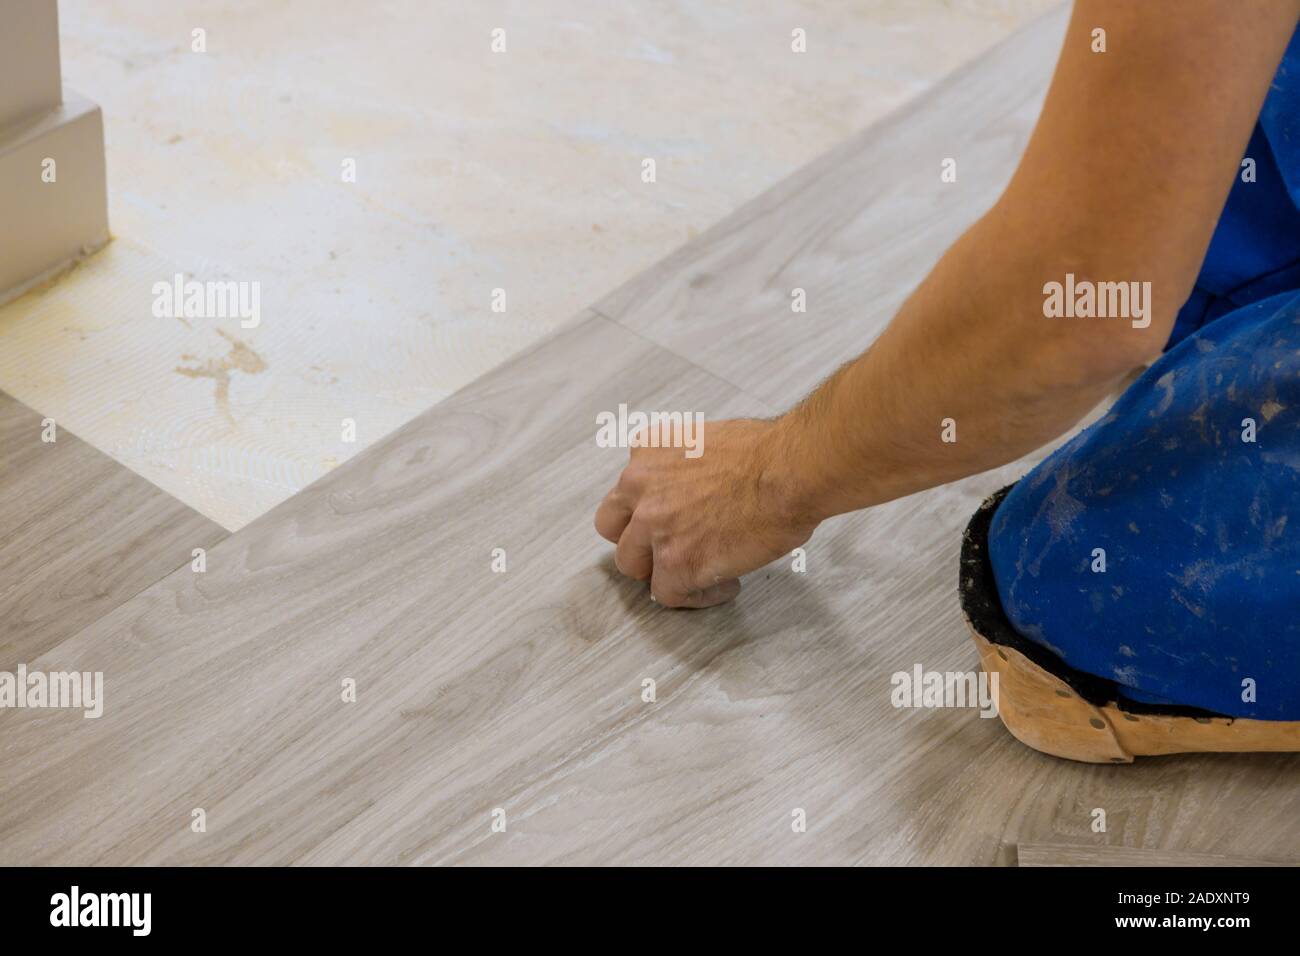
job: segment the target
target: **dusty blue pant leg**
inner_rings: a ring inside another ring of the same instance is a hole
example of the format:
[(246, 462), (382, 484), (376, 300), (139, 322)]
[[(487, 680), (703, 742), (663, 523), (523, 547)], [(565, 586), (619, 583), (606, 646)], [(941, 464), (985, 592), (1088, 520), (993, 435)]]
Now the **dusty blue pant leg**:
[(1019, 633), (1049, 648), (1074, 668), (1116, 681), (1129, 699), (1194, 706), (1222, 714), (1280, 720), (1300, 720), (1300, 292), (1291, 292), (1240, 309), (1194, 332), (1166, 354), (1126, 391), (1104, 418), (1060, 449), (1019, 482), (1000, 506), (991, 526), (989, 553), (1005, 612)]
[[(1019, 633), (1053, 650), (1074, 668), (1116, 681), (1134, 701), (1188, 705), (1236, 716), (1300, 720), (1300, 227), (1300, 31), (1296, 32), (1278, 70), (1193, 291), (1180, 312), (1165, 356), (1129, 389), (1104, 419), (1053, 455), (1017, 485), (999, 507), (990, 531), (990, 557), (1004, 608)], [(1245, 418), (1254, 421), (1256, 442), (1242, 441)], [(1105, 552), (1105, 572), (1094, 572), (1096, 553)], [(1255, 681), (1255, 702), (1249, 698), (1244, 681)]]

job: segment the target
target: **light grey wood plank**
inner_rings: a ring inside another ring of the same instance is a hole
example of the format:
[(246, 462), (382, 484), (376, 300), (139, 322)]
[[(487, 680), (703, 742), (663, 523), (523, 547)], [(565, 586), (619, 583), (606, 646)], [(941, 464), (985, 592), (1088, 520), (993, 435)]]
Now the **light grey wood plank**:
[[(1092, 806), (1107, 806), (1114, 840), (1162, 849), (1251, 855), (1300, 853), (1293, 783), (1300, 762), (1290, 755), (1173, 758), (1118, 768), (1068, 764), (1031, 752), (970, 710), (895, 710), (889, 676), (918, 664), (939, 671), (976, 666), (954, 599), (959, 529), (984, 492), (1014, 474), (1014, 468), (826, 524), (811, 542), (806, 575), (780, 563), (751, 578), (737, 605), (700, 612), (667, 612), (610, 570), (610, 548), (589, 528), (593, 505), (623, 464), (623, 451), (594, 447), (595, 413), (618, 404), (723, 415), (762, 410), (721, 381), (599, 317), (590, 317), (444, 403), (211, 550), (207, 575), (174, 574), (41, 657), (42, 667), (106, 672), (106, 713), (97, 721), (69, 713), (0, 711), (0, 863), (1014, 863), (1017, 843), (1067, 841), (1087, 832)], [(507, 573), (491, 572), (491, 550), (506, 550)], [(357, 703), (341, 701), (342, 679), (357, 681)], [(792, 832), (791, 811), (806, 810), (808, 832)], [(207, 833), (190, 831), (193, 809), (206, 811)], [(640, 698), (644, 678), (658, 682), (654, 704)], [(506, 811), (505, 833), (490, 830), (493, 808)]]
[[(595, 414), (619, 405), (720, 415), (763, 413), (816, 370), (817, 355), (754, 398), (726, 382), (763, 368), (761, 337), (733, 339), (734, 367), (713, 361), (725, 350), (673, 353), (592, 313), (443, 403), (211, 550), (207, 575), (173, 574), (42, 655), (42, 667), (105, 671), (107, 705), (99, 721), (64, 712), (0, 711), (0, 863), (762, 863), (1013, 864), (1021, 846), (1091, 841), (1092, 810), (1107, 809), (1109, 843), (1151, 851), (1281, 859), (1300, 858), (1295, 754), (1211, 755), (1145, 760), (1123, 767), (1070, 764), (1032, 752), (969, 710), (898, 710), (890, 704), (891, 674), (903, 670), (967, 670), (977, 666), (955, 597), (960, 529), (985, 493), (1020, 475), (1025, 463), (825, 524), (809, 545), (807, 574), (780, 562), (750, 578), (737, 604), (701, 612), (667, 612), (610, 569), (610, 547), (589, 526), (594, 506), (626, 460), (624, 451), (594, 446)], [(753, 217), (737, 250), (780, 246), (788, 223), (779, 215)], [(708, 273), (726, 285), (749, 261), (740, 252)], [(909, 240), (936, 255), (942, 228)], [(507, 572), (491, 571), (492, 549), (505, 549)], [(206, 811), (207, 832), (191, 831), (193, 809)], [(357, 703), (341, 700), (344, 679), (356, 680)], [(793, 810), (807, 812), (807, 833), (791, 829)], [(506, 811), (506, 831), (491, 831), (493, 809)], [(641, 700), (644, 679), (657, 681), (654, 703)]]
[[(511, 575), (485, 578), (493, 546), (507, 547), (511, 563), (551, 568), (559, 579), (576, 568), (550, 551), (547, 528), (554, 519), (570, 522), (569, 539), (593, 546), (589, 496), (598, 478), (588, 469), (538, 487), (530, 476), (546, 472), (575, 445), (600, 453), (605, 481), (626, 452), (594, 449), (595, 413), (652, 392), (672, 405), (725, 413), (730, 388), (605, 320), (591, 319), (444, 404), (210, 551), (206, 575), (178, 573), (56, 648), (39, 661), (44, 669), (104, 671), (107, 713), (97, 721), (72, 713), (1, 710), (0, 860), (29, 861), (43, 858), (135, 860), (163, 850), (169, 834), (188, 834), (189, 809), (202, 805), (225, 825), (209, 835), (229, 837), (235, 817), (260, 828), (274, 783), (258, 777), (258, 767), (275, 777), (306, 759), (347, 777), (374, 758), (392, 769), (358, 782), (391, 790), (439, 755), (432, 732), (445, 748), (477, 734), (476, 711), (489, 716), (513, 700), (478, 688), (468, 698), (454, 686), (484, 668), (489, 676), (531, 660), (535, 636), (516, 647), (503, 635)], [(256, 852), (297, 856), (294, 822)], [(335, 776), (341, 804), (354, 814), (374, 801)], [(355, 708), (340, 702), (340, 680), (351, 675), (362, 688)], [(310, 812), (312, 844), (340, 824)], [(516, 610), (526, 621), (541, 621), (558, 602), (547, 594), (542, 610)], [(419, 712), (448, 705), (460, 721), (419, 719)], [(222, 845), (222, 837), (184, 845), (199, 855)], [(286, 802), (305, 794), (298, 779), (279, 797)], [(623, 611), (612, 590), (603, 605), (609, 615)], [(504, 497), (522, 486), (531, 491), (524, 501)], [(343, 756), (348, 738), (360, 748)], [(485, 581), (498, 589), (473, 593)], [(396, 748), (374, 746), (389, 737)]]
[(1157, 866), (1164, 867), (1275, 867), (1298, 865), (1274, 860), (1254, 859), (1207, 854), (1153, 850), (1129, 847), (1099, 846), (1088, 846), (1072, 844), (1022, 844), (1018, 849), (1018, 862), (1021, 867), (1064, 867), (1068, 866), (1123, 867)]
[(52, 443), (43, 441), (42, 416), (6, 394), (0, 392), (0, 669), (9, 669), (33, 659), (180, 566), (189, 565), (193, 548), (209, 548), (227, 536), (227, 532), (56, 424)]
[[(653, 268), (633, 278), (596, 304), (594, 309), (778, 407), (787, 408), (838, 367), (868, 346), (952, 242), (992, 205), (1011, 176), (1039, 112), (1065, 30), (1067, 4), (1031, 24), (903, 108), (758, 197)], [(941, 182), (941, 163), (949, 157), (957, 161), (957, 182)], [(792, 313), (792, 289), (806, 290), (807, 313)]]

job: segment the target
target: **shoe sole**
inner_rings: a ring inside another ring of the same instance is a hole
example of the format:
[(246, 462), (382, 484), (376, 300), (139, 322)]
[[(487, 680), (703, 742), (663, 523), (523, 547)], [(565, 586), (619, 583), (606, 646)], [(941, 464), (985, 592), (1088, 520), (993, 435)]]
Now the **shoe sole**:
[(1274, 721), (1227, 717), (1188, 707), (1156, 707), (1119, 701), (1115, 683), (1073, 669), (1050, 652), (1015, 633), (1003, 611), (988, 556), (987, 541), (993, 514), (1010, 487), (990, 496), (972, 518), (963, 536), (960, 594), (962, 607), (986, 675), (997, 674), (997, 702), (1000, 719), (1013, 736), (1034, 749), (1056, 757), (1090, 763), (1131, 763), (1136, 757), (1209, 752), (1300, 752), (1300, 721)]

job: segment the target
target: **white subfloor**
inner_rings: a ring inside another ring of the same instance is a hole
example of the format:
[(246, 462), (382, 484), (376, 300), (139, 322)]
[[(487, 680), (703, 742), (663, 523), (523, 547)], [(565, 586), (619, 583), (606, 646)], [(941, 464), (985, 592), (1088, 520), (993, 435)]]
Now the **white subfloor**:
[[(1057, 0), (918, 0), (829, 4), (815, 0), (538, 0), (534, 2), (382, 0), (62, 0), (64, 83), (102, 104), (107, 129), (112, 245), (65, 278), (0, 310), (0, 386), (230, 530), (239, 528), (353, 454), (569, 319), (573, 314), (818, 154), (895, 108)], [(261, 324), (245, 329), (238, 318), (156, 318), (153, 286), (176, 276), (260, 284)], [(790, 51), (794, 29), (806, 30), (807, 53)], [(206, 30), (206, 53), (191, 51), (192, 31)], [(492, 53), (492, 30), (505, 30), (506, 53)], [(642, 182), (643, 160), (655, 159), (657, 182)], [(505, 312), (492, 311), (494, 289), (505, 290)], [(346, 160), (355, 160), (356, 183), (342, 179)], [(347, 419), (356, 424), (356, 441), (344, 440)]]

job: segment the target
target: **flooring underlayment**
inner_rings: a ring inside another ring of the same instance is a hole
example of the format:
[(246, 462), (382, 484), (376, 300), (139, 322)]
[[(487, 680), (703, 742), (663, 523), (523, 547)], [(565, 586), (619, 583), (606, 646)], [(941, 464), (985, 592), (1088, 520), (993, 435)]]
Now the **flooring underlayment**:
[[(64, 81), (103, 105), (108, 146), (111, 224), (117, 241), (58, 285), (0, 309), (0, 386), (229, 530), (240, 527), (502, 361), (801, 165), (906, 101), (1055, 0), (897, 0), (829, 5), (808, 0), (553, 2), (375, 2), (65, 0), (61, 5)], [(160, 318), (153, 315), (153, 285), (176, 276), (260, 284), (261, 322), (245, 330), (237, 318)], [(791, 52), (791, 30), (806, 30), (807, 53)], [(505, 29), (506, 53), (491, 53), (491, 30)], [(640, 181), (644, 158), (657, 161), (655, 184)], [(205, 29), (206, 53), (191, 52), (193, 30)], [(506, 312), (492, 312), (493, 289), (505, 289)], [(347, 159), (355, 160), (356, 183), (342, 181)]]
[[(1049, 863), (1070, 856), (1186, 858), (1300, 859), (1295, 754), (1193, 755), (1119, 766), (1064, 763), (1031, 750), (970, 708), (895, 708), (891, 675), (915, 668), (953, 673), (978, 667), (955, 595), (961, 528), (987, 492), (1021, 475), (1029, 461), (825, 523), (808, 544), (806, 570), (782, 560), (749, 577), (737, 603), (700, 612), (668, 612), (612, 569), (611, 547), (590, 528), (592, 511), (627, 459), (625, 450), (596, 447), (595, 413), (619, 407), (700, 410), (710, 417), (766, 413), (825, 362), (879, 333), (891, 309), (869, 295), (875, 272), (862, 264), (898, 237), (895, 266), (910, 276), (993, 199), (988, 186), (1014, 163), (1030, 129), (1065, 21), (1053, 14), (942, 84), (910, 113), (852, 138), (602, 303), (442, 402), (211, 549), (204, 574), (179, 569), (34, 660), (45, 669), (105, 672), (104, 716), (90, 721), (75, 713), (0, 710), (0, 863), (763, 863), (1016, 864)], [(814, 350), (776, 379), (769, 344), (792, 341), (783, 288), (794, 275), (807, 277)], [(732, 349), (693, 351), (691, 297), (734, 304), (731, 319), (710, 313), (710, 334), (728, 337)], [(942, 185), (934, 157), (952, 152), (972, 177)], [(647, 287), (661, 288), (662, 323), (635, 308)]]

